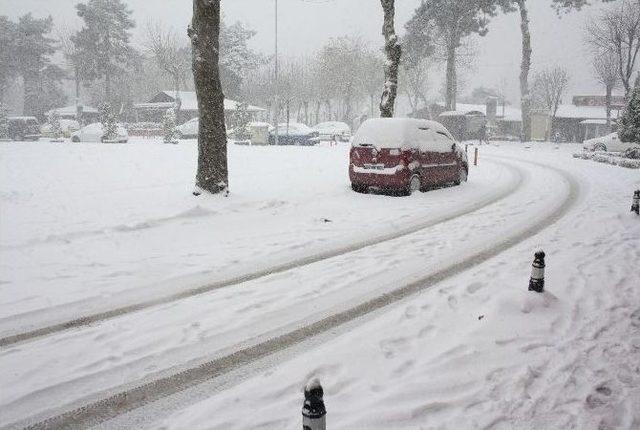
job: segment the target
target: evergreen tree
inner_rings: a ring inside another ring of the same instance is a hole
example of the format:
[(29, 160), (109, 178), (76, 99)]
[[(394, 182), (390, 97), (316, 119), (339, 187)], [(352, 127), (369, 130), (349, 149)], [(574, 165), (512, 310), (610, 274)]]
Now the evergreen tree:
[(236, 139), (241, 141), (245, 141), (251, 139), (251, 135), (249, 127), (251, 120), (251, 116), (248, 110), (248, 104), (244, 102), (238, 104), (236, 110), (233, 115), (232, 120), (232, 125), (234, 128), (234, 134)]
[(76, 4), (77, 14), (84, 22), (84, 27), (71, 38), (76, 48), (77, 55), (82, 58), (85, 65), (82, 70), (83, 80), (90, 81), (104, 78), (105, 88), (105, 103), (113, 102), (112, 85), (115, 77), (122, 74), (135, 56), (129, 44), (130, 38), (130, 30), (136, 26), (131, 17), (131, 12), (121, 0), (89, 0), (85, 3)]
[(624, 142), (631, 142), (640, 143), (640, 85), (636, 84), (633, 90), (627, 106), (621, 119), (620, 120), (618, 133), (620, 140)]
[(163, 118), (163, 127), (164, 143), (177, 143), (176, 136), (176, 117), (175, 110), (172, 108), (167, 110)]
[(51, 134), (54, 139), (58, 139), (62, 138), (63, 134), (60, 122), (60, 116), (57, 110), (53, 109), (50, 112), (48, 116), (48, 121), (51, 127)]
[(0, 102), (0, 139), (7, 139), (8, 137), (8, 121), (6, 111), (1, 101)]
[(108, 103), (103, 103), (100, 108), (100, 119), (103, 129), (103, 142), (112, 141), (117, 135), (117, 129), (116, 118), (111, 107)]
[(13, 58), (15, 70), (23, 78), (24, 86), (24, 113), (42, 118), (45, 111), (58, 106), (64, 102), (66, 98), (59, 84), (64, 76), (63, 72), (58, 66), (51, 64), (50, 58), (56, 51), (55, 40), (46, 36), (52, 32), (53, 22), (51, 17), (40, 19), (34, 19), (30, 13), (19, 18), (15, 31), (15, 49), (18, 54)]

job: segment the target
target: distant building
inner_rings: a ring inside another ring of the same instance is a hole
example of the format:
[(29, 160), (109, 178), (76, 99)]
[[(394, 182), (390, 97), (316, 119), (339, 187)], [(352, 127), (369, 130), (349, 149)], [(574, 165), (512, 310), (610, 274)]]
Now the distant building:
[[(136, 122), (148, 122), (161, 123), (167, 110), (177, 106), (175, 95), (175, 91), (161, 91), (147, 102), (135, 104), (134, 106), (136, 118)], [(179, 117), (177, 122), (181, 124), (191, 119), (199, 116), (197, 98), (195, 91), (179, 91)], [(237, 109), (239, 102), (233, 100), (225, 99), (224, 104), (226, 123)], [(261, 120), (266, 113), (265, 109), (255, 106), (248, 106), (248, 112), (252, 115), (254, 120)]]
[[(607, 127), (605, 97), (582, 95), (573, 97), (573, 103), (560, 105), (554, 120), (548, 110), (533, 110), (531, 115), (532, 127), (532, 139), (541, 141), (558, 139), (564, 142), (583, 142), (584, 140), (605, 135), (616, 129), (615, 125), (625, 105), (624, 96), (613, 96), (612, 100), (611, 121), (611, 126)], [(486, 122), (494, 139), (514, 139), (519, 138), (522, 132), (522, 115), (520, 109), (509, 105), (498, 104), (495, 110), (495, 118), (492, 122), (486, 117), (487, 111), (493, 119), (493, 100), (486, 105), (457, 103), (456, 111), (444, 112), (443, 104), (434, 104), (425, 109), (412, 113), (413, 117), (438, 120), (450, 129), (451, 133), (458, 139), (476, 139), (474, 132), (481, 117)]]

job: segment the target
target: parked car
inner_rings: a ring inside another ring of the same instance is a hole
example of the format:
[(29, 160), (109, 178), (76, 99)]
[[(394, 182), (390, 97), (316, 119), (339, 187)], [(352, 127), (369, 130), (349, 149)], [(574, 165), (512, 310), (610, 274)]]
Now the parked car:
[[(254, 131), (257, 129), (266, 129), (267, 133), (272, 133), (275, 129), (271, 124), (264, 122), (252, 121), (247, 124), (248, 132), (253, 135)], [(237, 133), (236, 129), (231, 128), (227, 128), (227, 136), (232, 139), (239, 139), (238, 133)]]
[(39, 123), (35, 117), (29, 116), (23, 116), (21, 117), (8, 117), (8, 135), (10, 139), (18, 141), (33, 140), (38, 140), (41, 136)]
[[(80, 130), (80, 125), (78, 121), (70, 119), (60, 119), (60, 128), (64, 137), (70, 137), (73, 132)], [(43, 136), (49, 137), (53, 137), (53, 128), (51, 124), (47, 123), (41, 126), (40, 130)]]
[(583, 143), (583, 149), (590, 151), (599, 151), (620, 152), (624, 152), (633, 148), (640, 148), (640, 143), (634, 142), (622, 142), (619, 138), (618, 133), (612, 133), (601, 137), (585, 140)]
[(347, 142), (351, 139), (351, 129), (346, 123), (334, 121), (330, 122), (324, 122), (316, 125), (312, 128), (318, 132), (321, 140), (333, 140)]
[(468, 180), (468, 160), (465, 152), (443, 125), (437, 122), (417, 119), (381, 118), (368, 120), (363, 123), (354, 136), (350, 153), (349, 175), (353, 190), (357, 192), (365, 192), (370, 188), (398, 191), (408, 195), (416, 191), (451, 183), (458, 185)]
[[(105, 142), (105, 138), (102, 123), (92, 123), (71, 134), (71, 138), (72, 142)], [(114, 142), (123, 143), (128, 143), (128, 132), (122, 125), (118, 124), (116, 136), (113, 140)]]
[[(319, 133), (306, 125), (301, 123), (283, 123), (278, 125), (278, 145), (296, 145), (309, 146), (317, 144), (319, 141)], [(275, 129), (269, 133), (269, 144), (275, 144)]]
[(199, 118), (196, 117), (176, 127), (177, 137), (180, 139), (198, 138), (199, 122)]

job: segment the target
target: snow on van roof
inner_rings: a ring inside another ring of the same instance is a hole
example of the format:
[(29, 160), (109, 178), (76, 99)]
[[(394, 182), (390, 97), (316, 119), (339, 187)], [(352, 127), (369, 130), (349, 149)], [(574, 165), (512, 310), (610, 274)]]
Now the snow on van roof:
[(377, 148), (410, 148), (415, 146), (415, 131), (420, 128), (425, 128), (449, 134), (443, 125), (434, 121), (410, 118), (378, 118), (365, 121), (360, 127), (356, 133), (353, 140), (352, 146), (371, 145)]

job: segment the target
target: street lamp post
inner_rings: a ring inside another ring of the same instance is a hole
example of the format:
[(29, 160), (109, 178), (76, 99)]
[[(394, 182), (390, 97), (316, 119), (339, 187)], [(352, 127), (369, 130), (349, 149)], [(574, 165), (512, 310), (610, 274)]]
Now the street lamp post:
[(278, 0), (275, 0), (275, 119), (275, 137), (274, 142), (277, 146), (279, 142), (279, 132), (278, 128), (279, 120), (279, 96), (278, 92), (279, 90), (279, 86), (278, 49)]

